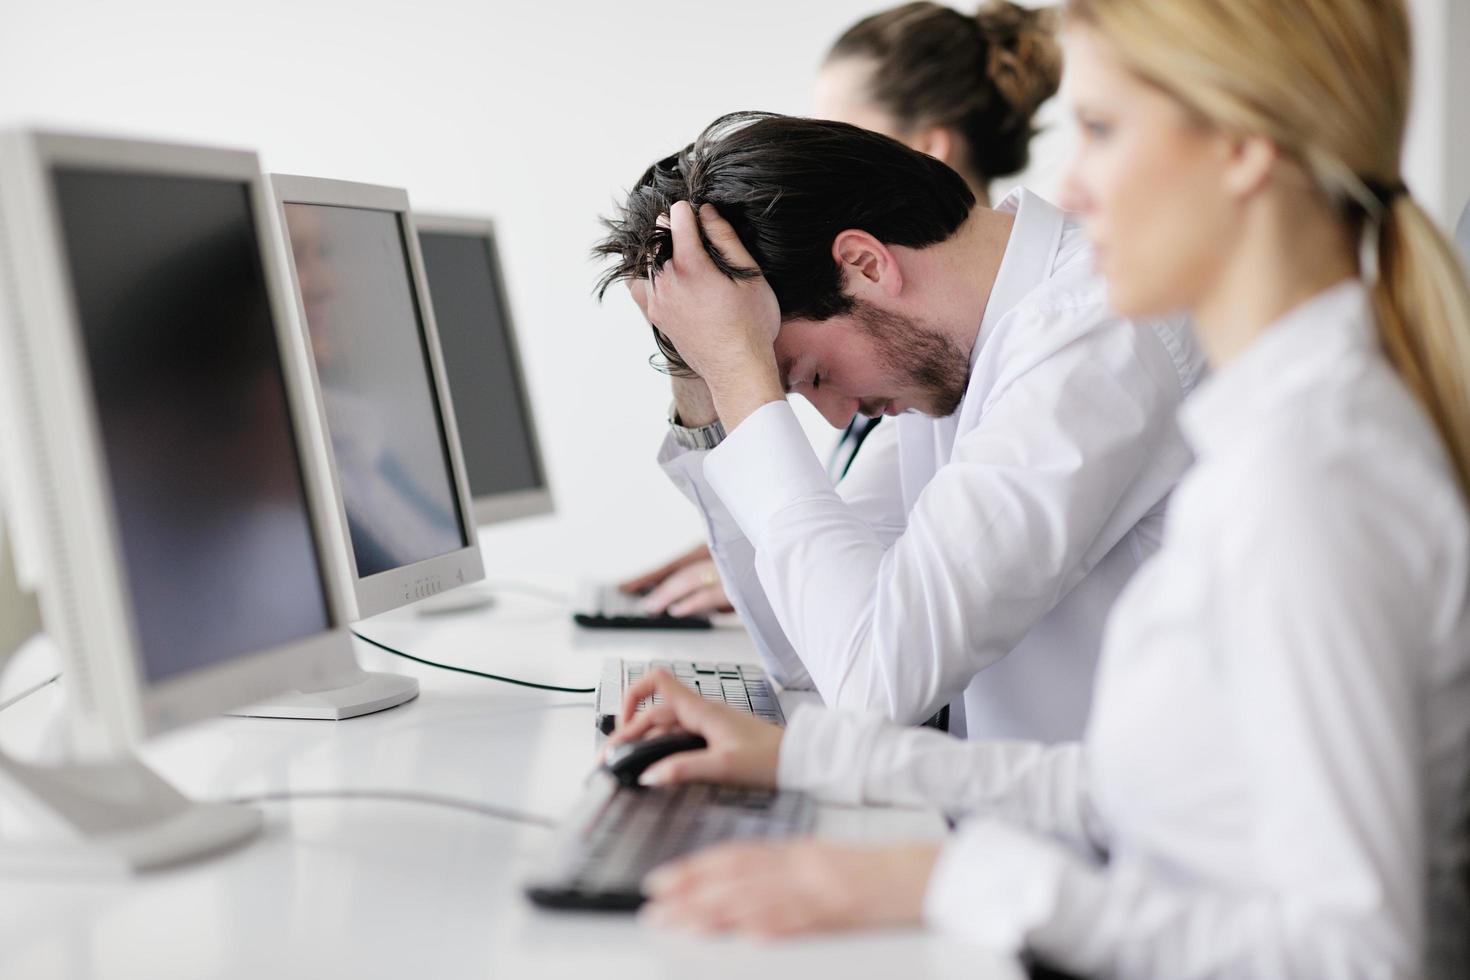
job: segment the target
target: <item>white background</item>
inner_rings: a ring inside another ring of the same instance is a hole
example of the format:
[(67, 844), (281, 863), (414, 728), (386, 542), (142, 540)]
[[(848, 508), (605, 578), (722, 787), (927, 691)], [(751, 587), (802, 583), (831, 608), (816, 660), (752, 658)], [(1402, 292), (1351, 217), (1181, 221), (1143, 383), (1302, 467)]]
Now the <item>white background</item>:
[[(716, 115), (739, 108), (808, 112), (811, 80), (827, 46), (851, 21), (889, 4), (838, 0), (564, 0), (557, 2), (329, 0), (0, 0), (0, 124), (30, 123), (258, 149), (267, 169), (406, 186), (416, 208), (491, 215), (501, 224), (501, 249), (559, 514), (493, 528), (484, 537), (489, 578), (548, 568), (601, 575), (629, 571), (691, 542), (699, 531), (689, 510), (652, 464), (667, 402), (667, 387), (647, 365), (650, 337), (621, 289), (599, 307), (590, 293), (598, 268), (588, 258), (598, 219), (648, 163), (685, 143)], [(1469, 66), (1449, 54), (1470, 50), (1470, 4), (1463, 0), (1415, 0), (1421, 44), (1416, 114), (1406, 159), (1410, 184), (1444, 221), (1470, 193)], [(1035, 147), (1036, 171), (1026, 182), (1044, 195), (1053, 193), (1070, 138), (1055, 102), (1043, 116), (1052, 126)], [(831, 438), (812, 412), (804, 416), (824, 451)]]

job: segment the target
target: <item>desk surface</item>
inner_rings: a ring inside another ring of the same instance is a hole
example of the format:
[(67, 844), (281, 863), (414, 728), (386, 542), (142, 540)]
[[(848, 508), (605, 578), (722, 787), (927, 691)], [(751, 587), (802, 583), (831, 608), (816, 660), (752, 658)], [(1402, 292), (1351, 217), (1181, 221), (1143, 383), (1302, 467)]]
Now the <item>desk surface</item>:
[[(223, 856), (125, 881), (12, 880), (0, 884), (0, 977), (536, 977), (596, 980), (612, 977), (742, 978), (783, 976), (1016, 978), (1023, 975), (1012, 961), (965, 944), (913, 930), (761, 943), (737, 939), (705, 940), (641, 926), (630, 916), (541, 912), (523, 900), (518, 887), (550, 833), (545, 829), (417, 803), (330, 799), (265, 804), (264, 836)], [(393, 789), (438, 793), (560, 819), (573, 805), (593, 764), (592, 696), (536, 692), (415, 664), (357, 643), (362, 666), (418, 676), (422, 694), (404, 707), (342, 722), (222, 718), (152, 741), (142, 753), (149, 764), (191, 797), (208, 800), (280, 790)], [(567, 686), (594, 686), (604, 656), (751, 661), (751, 641), (738, 627), (704, 633), (585, 631), (571, 625), (566, 606), (507, 592), (491, 611), (434, 618), (396, 612), (359, 624), (364, 634), (430, 659)], [(818, 833), (864, 841), (938, 836), (943, 827), (936, 815), (916, 811), (822, 807)], [(34, 736), (61, 700), (55, 684), (0, 713), (0, 734), (10, 746)]]

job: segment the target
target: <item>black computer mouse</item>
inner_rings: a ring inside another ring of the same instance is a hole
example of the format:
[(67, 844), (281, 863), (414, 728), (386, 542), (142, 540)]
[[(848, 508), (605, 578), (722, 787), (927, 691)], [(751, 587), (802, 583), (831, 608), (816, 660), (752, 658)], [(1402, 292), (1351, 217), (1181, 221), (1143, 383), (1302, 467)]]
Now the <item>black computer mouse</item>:
[(608, 754), (602, 767), (624, 787), (637, 787), (641, 775), (649, 766), (674, 753), (704, 749), (708, 744), (703, 736), (687, 733), (674, 733), (629, 743), (618, 747)]

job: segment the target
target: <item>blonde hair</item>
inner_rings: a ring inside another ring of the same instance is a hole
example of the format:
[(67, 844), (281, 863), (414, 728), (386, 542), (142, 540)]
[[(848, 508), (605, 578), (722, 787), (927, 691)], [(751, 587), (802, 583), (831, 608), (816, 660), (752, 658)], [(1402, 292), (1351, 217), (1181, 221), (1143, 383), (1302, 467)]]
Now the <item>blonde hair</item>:
[(1225, 131), (1269, 138), (1366, 237), (1367, 252), (1377, 256), (1372, 292), (1381, 344), (1395, 369), (1432, 418), (1456, 467), (1462, 491), (1470, 496), (1470, 292), (1457, 252), (1402, 185), (1400, 155), (1410, 98), (1410, 23), (1402, 0), (1067, 0), (1065, 20), (1097, 31), (1132, 72), (1175, 98), (1209, 124)]

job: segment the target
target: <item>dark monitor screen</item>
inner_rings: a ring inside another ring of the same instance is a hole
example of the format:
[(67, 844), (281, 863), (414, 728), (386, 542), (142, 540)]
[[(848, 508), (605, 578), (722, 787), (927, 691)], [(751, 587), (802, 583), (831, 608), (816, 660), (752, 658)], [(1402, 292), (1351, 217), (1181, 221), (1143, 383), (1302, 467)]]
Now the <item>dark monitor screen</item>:
[(471, 494), (476, 498), (544, 488), (544, 479), (538, 463), (528, 412), (529, 404), (512, 340), (492, 241), (482, 234), (420, 231), (419, 238), (460, 436)]
[(306, 320), (359, 579), (460, 550), (469, 544), (459, 511), (449, 452), (399, 215), (391, 211), (310, 204), (286, 204), (285, 213)]
[(145, 677), (150, 683), (317, 634), (331, 625), (247, 183), (223, 180), (58, 167), (54, 181), (65, 251), (97, 417)]

